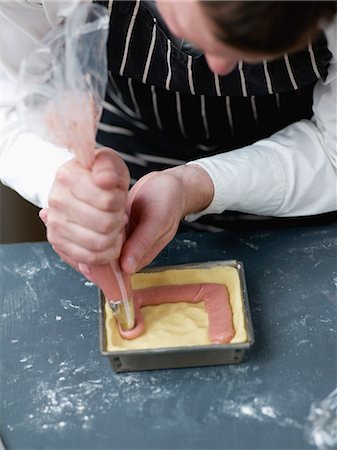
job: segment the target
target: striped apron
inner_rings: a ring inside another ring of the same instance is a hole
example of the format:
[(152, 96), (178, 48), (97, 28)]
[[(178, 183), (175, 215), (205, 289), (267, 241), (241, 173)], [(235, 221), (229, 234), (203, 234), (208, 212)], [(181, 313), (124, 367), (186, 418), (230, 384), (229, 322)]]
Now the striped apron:
[[(176, 166), (198, 158), (233, 150), (253, 143), (274, 133), (292, 123), (312, 116), (313, 87), (319, 78), (325, 79), (331, 55), (323, 34), (306, 48), (296, 53), (288, 54), (277, 60), (252, 64), (240, 61), (236, 69), (226, 76), (220, 76), (210, 71), (203, 55), (197, 52), (186, 43), (177, 39), (171, 34), (157, 11), (153, 1), (128, 0), (115, 0), (111, 2), (97, 2), (108, 7), (110, 12), (110, 31), (108, 41), (108, 85), (97, 135), (98, 144), (114, 148), (128, 165), (133, 183), (148, 172)], [(217, 226), (228, 226), (228, 214), (204, 217), (199, 221)]]

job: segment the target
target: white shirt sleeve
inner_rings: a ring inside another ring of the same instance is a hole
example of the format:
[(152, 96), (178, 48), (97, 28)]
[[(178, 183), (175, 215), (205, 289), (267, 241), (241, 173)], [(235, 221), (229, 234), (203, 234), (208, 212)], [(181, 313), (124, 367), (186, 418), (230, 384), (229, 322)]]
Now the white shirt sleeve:
[(187, 220), (191, 221), (205, 214), (218, 214), (226, 210), (232, 210), (255, 214), (274, 216), (298, 216), (318, 214), (337, 210), (337, 48), (337, 17), (325, 31), (332, 57), (326, 80), (319, 80), (316, 84), (313, 95), (313, 116), (311, 120), (302, 120), (291, 125), (267, 138), (241, 149), (197, 160), (187, 164), (198, 164), (205, 169), (213, 181), (215, 194), (210, 205), (200, 213), (187, 216)]
[(21, 61), (33, 51), (45, 34), (59, 24), (76, 6), (79, 0), (56, 1), (44, 0), (13, 0), (0, 3), (0, 102), (0, 178), (2, 182), (12, 188), (29, 201), (41, 207), (48, 207), (48, 196), (58, 168), (73, 157), (70, 151), (56, 146), (45, 141), (36, 135), (25, 131), (21, 124), (15, 108), (17, 79)]

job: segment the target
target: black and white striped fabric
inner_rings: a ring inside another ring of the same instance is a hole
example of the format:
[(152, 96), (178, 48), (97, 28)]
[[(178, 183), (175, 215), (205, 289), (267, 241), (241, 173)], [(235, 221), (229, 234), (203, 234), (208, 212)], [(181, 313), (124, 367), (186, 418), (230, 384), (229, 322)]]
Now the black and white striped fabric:
[(157, 12), (153, 1), (128, 0), (116, 0), (107, 2), (99, 2), (110, 9), (110, 32), (108, 42), (108, 58), (109, 80), (103, 113), (97, 137), (99, 143), (116, 149), (129, 166), (133, 182), (148, 172), (178, 165), (197, 158), (242, 147), (270, 135), (291, 123), (312, 116), (312, 95), (314, 85), (318, 79), (326, 77), (331, 54), (323, 34), (313, 43), (309, 42), (306, 49), (294, 54), (285, 54), (281, 59), (255, 64), (248, 64), (241, 61), (233, 72), (225, 76), (218, 76), (209, 70), (204, 56), (173, 36), (169, 31)]

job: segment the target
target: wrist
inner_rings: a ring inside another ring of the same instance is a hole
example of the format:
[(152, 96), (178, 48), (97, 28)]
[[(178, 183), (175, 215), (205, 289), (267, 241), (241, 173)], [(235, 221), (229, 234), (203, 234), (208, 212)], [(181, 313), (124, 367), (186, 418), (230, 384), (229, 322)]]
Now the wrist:
[(212, 201), (214, 196), (214, 188), (213, 181), (205, 170), (200, 166), (196, 164), (189, 164), (165, 170), (178, 178), (179, 182), (181, 185), (181, 191), (183, 195), (183, 200), (182, 211), (183, 209), (182, 217), (186, 216), (186, 215), (199, 212), (207, 208)]

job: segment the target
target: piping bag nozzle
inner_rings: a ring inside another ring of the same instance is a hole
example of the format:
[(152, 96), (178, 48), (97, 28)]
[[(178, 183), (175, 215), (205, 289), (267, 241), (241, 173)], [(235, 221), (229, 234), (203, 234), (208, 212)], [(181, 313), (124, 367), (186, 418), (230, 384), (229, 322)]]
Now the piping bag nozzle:
[(123, 330), (132, 330), (135, 326), (135, 311), (134, 307), (131, 283), (131, 275), (122, 272), (117, 262), (112, 262), (114, 263), (97, 266), (90, 266), (90, 275), (82, 271), (87, 277), (92, 279), (102, 290), (106, 299), (112, 310), (114, 316)]
[(120, 292), (121, 297), (116, 301), (111, 304), (110, 298), (109, 304), (112, 310), (115, 317), (122, 329), (127, 330), (132, 330), (135, 326), (135, 319), (134, 304), (132, 296), (131, 276), (122, 272), (119, 264), (116, 260), (111, 263), (111, 267), (115, 275), (118, 285)]
[[(115, 318), (123, 330), (132, 330), (135, 326), (135, 320), (134, 303), (132, 298), (128, 298), (126, 303), (124, 300), (120, 300), (114, 301), (108, 300), (109, 305)], [(128, 308), (128, 313), (127, 311)]]

